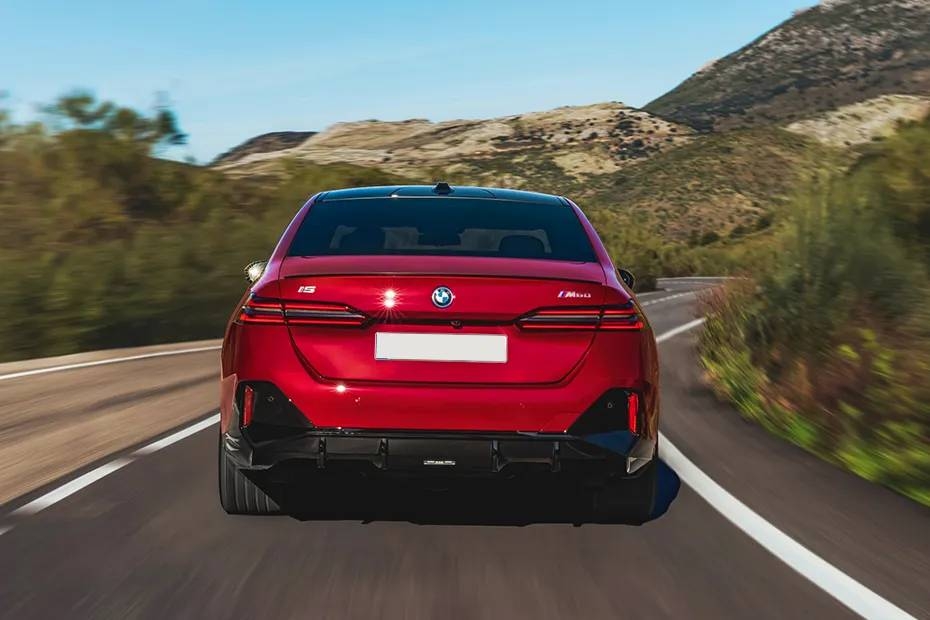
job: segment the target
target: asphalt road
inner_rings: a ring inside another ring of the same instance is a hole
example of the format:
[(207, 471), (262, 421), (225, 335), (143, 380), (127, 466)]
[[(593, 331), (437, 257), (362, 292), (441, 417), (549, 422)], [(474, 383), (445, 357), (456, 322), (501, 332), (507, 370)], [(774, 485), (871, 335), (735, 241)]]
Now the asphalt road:
[[(226, 516), (218, 506), (216, 486), (216, 429), (212, 426), (158, 451), (136, 457), (117, 470), (33, 515), (14, 510), (72, 478), (56, 481), (6, 503), (0, 511), (0, 536), (0, 618), (145, 618), (719, 618), (854, 618), (856, 592), (833, 587), (824, 571), (803, 577), (807, 555), (785, 552), (786, 563), (762, 545), (737, 508), (706, 490), (704, 473), (806, 552), (912, 616), (930, 619), (930, 511), (835, 468), (741, 420), (730, 407), (717, 401), (704, 385), (694, 351), (696, 328), (661, 343), (663, 435), (684, 457), (669, 455), (660, 486), (668, 511), (643, 526), (589, 523), (574, 490), (533, 484), (453, 485), (444, 489), (412, 484), (370, 485), (341, 481), (308, 491), (306, 505), (297, 515), (264, 518)], [(14, 379), (22, 393), (40, 392), (53, 376), (56, 386), (92, 403), (119, 389), (121, 377), (140, 372), (169, 378), (194, 419), (215, 396), (217, 385), (200, 379), (215, 371), (216, 353), (197, 353)], [(656, 334), (663, 334), (696, 318), (695, 295), (688, 292), (710, 285), (704, 280), (664, 281), (667, 290), (642, 297)], [(107, 403), (113, 410), (135, 406), (132, 397)], [(702, 474), (680, 465), (681, 485), (673, 468), (685, 457)], [(142, 389), (140, 399), (158, 395)], [(74, 415), (87, 415), (89, 404)]]

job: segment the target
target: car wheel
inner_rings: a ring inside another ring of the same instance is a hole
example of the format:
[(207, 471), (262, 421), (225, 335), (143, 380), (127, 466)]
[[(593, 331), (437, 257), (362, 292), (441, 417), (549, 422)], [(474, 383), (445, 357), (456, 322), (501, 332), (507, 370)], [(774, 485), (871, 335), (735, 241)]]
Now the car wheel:
[(597, 491), (595, 495), (595, 513), (597, 518), (609, 521), (616, 521), (638, 525), (649, 521), (654, 509), (656, 496), (658, 464), (655, 458), (642, 468), (635, 477), (614, 479), (610, 481)]
[(280, 514), (280, 508), (278, 504), (251, 480), (232, 461), (223, 446), (222, 437), (220, 437), (218, 471), (220, 504), (228, 514), (256, 515)]

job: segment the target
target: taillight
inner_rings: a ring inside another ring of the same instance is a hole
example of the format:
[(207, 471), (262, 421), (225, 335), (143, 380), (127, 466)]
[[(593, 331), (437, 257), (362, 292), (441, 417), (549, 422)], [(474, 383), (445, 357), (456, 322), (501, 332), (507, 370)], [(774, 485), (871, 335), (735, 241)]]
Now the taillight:
[(520, 318), (517, 323), (520, 328), (528, 330), (562, 330), (573, 329), (586, 330), (595, 329), (600, 321), (601, 309), (554, 309), (552, 310), (540, 310)]
[(592, 330), (596, 329), (616, 331), (625, 330), (639, 330), (643, 329), (643, 323), (632, 303), (628, 303), (624, 305), (589, 308), (575, 308), (541, 309), (524, 316), (517, 320), (517, 325), (523, 330)]
[(264, 298), (250, 297), (242, 308), (239, 319), (243, 323), (272, 324), (285, 324), (299, 326), (362, 326), (369, 320), (367, 316), (343, 305), (337, 304), (323, 304), (294, 301), (283, 301)]
[(641, 330), (644, 325), (642, 320), (631, 303), (623, 306), (611, 307), (605, 307), (601, 316), (600, 329), (605, 330)]
[(277, 300), (257, 298), (252, 295), (241, 309), (239, 319), (241, 323), (249, 323), (283, 324), (284, 320), (284, 312), (281, 302)]
[(253, 416), (255, 401), (255, 392), (251, 386), (246, 386), (244, 389), (243, 394), (241, 418), (241, 425), (243, 428), (249, 426), (251, 423)]

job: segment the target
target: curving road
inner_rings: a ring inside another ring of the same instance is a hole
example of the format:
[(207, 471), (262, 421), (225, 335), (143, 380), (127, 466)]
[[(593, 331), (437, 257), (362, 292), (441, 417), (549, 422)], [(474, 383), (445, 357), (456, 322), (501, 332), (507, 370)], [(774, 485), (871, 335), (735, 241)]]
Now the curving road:
[[(297, 514), (274, 518), (228, 517), (220, 509), (216, 495), (216, 433), (210, 413), (216, 398), (216, 351), (204, 351), (32, 374), (29, 367), (0, 384), (0, 471), (19, 471), (20, 491), (0, 508), (0, 618), (157, 618), (641, 618), (930, 617), (930, 510), (832, 467), (746, 423), (705, 388), (693, 349), (698, 328), (674, 331), (696, 320), (696, 290), (713, 285), (712, 279), (662, 280), (662, 291), (641, 296), (656, 333), (661, 334), (664, 467), (661, 486), (668, 512), (641, 527), (587, 523), (585, 511), (574, 510), (575, 490), (530, 484), (458, 485), (443, 489), (401, 484), (368, 485), (340, 481), (309, 491)], [(142, 448), (123, 437), (91, 441), (121, 423), (152, 430)], [(82, 437), (14, 449), (38, 430), (51, 435), (65, 423)], [(56, 481), (51, 478), (70, 462), (81, 469)], [(31, 408), (25, 420), (2, 412)], [(0, 476), (7, 489), (17, 481)], [(168, 439), (151, 444), (154, 434)]]

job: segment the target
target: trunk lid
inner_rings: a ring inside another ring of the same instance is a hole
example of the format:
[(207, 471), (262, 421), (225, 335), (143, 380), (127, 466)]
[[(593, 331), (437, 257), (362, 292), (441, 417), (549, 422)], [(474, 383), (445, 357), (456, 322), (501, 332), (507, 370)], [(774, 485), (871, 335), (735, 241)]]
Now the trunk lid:
[[(566, 308), (601, 305), (605, 292), (603, 270), (599, 264), (542, 260), (472, 257), (352, 256), (288, 257), (282, 265), (279, 282), (282, 299), (317, 304), (340, 304), (371, 318), (362, 326), (288, 325), (295, 350), (320, 377), (335, 381), (502, 384), (551, 384), (565, 377), (583, 358), (597, 332), (590, 330), (539, 333), (523, 330), (514, 323), (517, 318), (539, 308)], [(432, 296), (441, 286), (451, 291), (452, 300), (448, 307), (438, 307)]]

